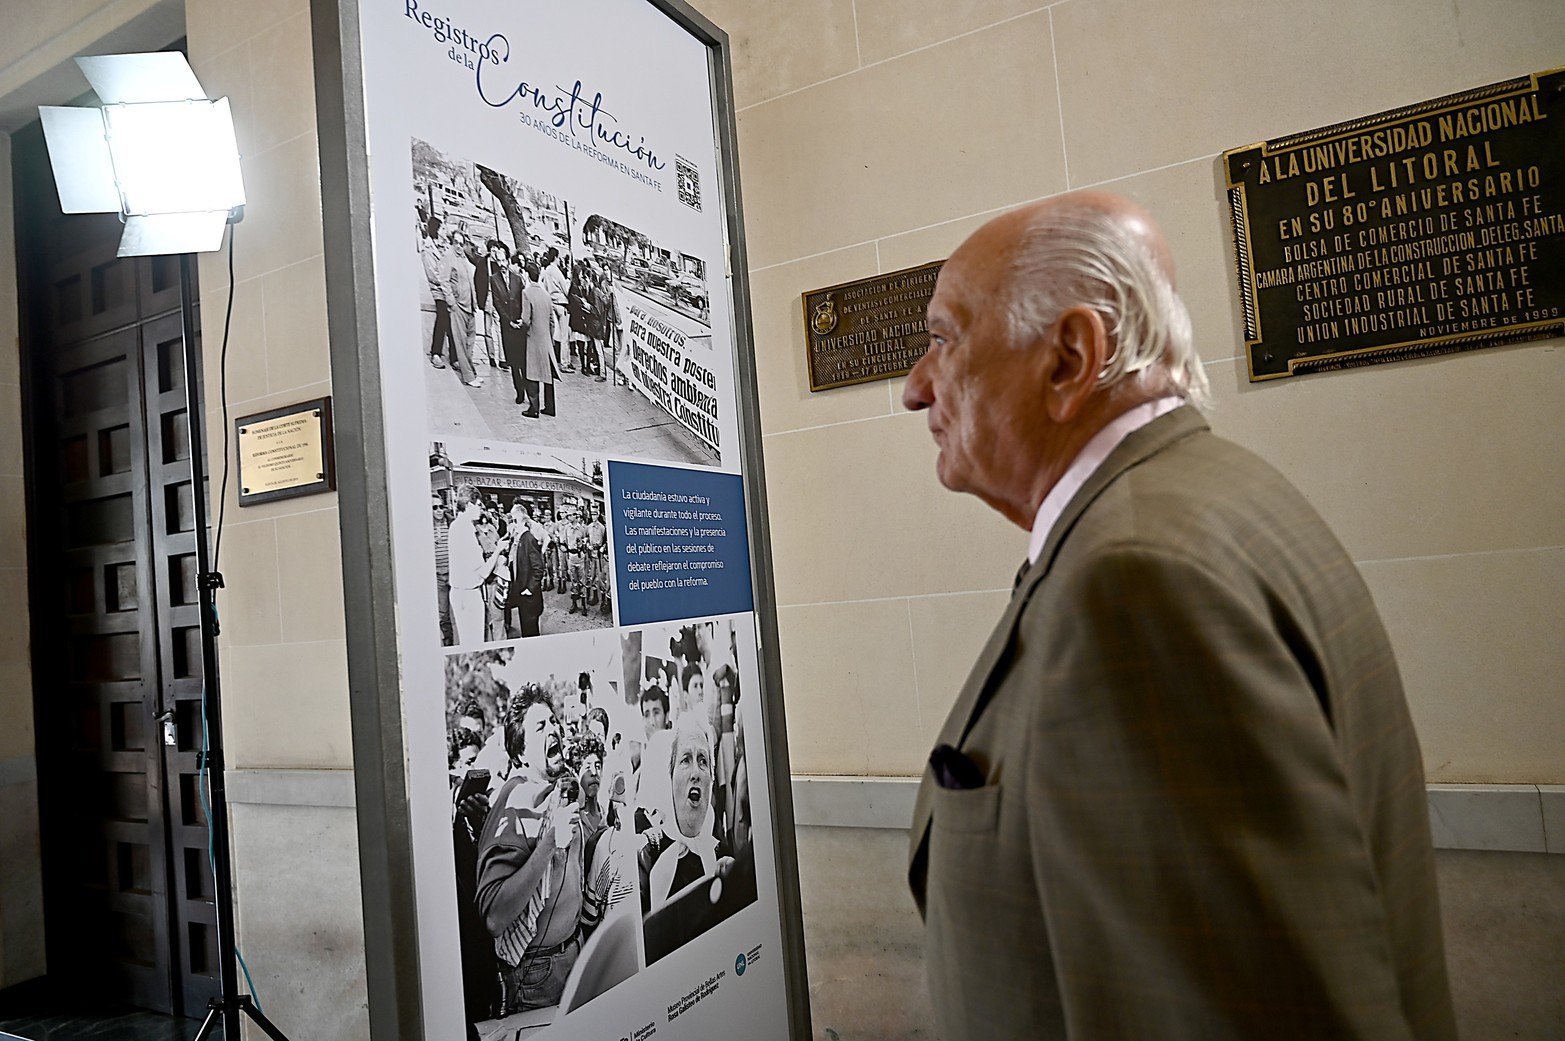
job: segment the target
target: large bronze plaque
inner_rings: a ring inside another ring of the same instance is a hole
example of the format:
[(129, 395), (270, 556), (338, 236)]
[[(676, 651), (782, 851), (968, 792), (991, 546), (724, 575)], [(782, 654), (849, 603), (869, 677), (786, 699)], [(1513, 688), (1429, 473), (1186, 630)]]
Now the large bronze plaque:
[(907, 374), (927, 350), (929, 342), (925, 316), (943, 260), (804, 293), (803, 303), (810, 388), (814, 392)]
[(1463, 350), (1565, 333), (1565, 69), (1555, 69), (1336, 125), (1225, 152), (1251, 381)]

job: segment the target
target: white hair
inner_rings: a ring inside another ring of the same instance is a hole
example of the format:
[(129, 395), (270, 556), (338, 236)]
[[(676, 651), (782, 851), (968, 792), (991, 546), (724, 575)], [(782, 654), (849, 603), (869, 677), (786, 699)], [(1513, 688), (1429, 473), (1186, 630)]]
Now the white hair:
[(1141, 238), (1119, 218), (1096, 207), (1065, 203), (1047, 209), (1022, 235), (1011, 259), (1007, 313), (1013, 344), (1029, 343), (1046, 334), (1065, 309), (1083, 304), (1102, 316), (1109, 340), (1109, 353), (1097, 381), (1101, 390), (1132, 380), (1149, 393), (1172, 392), (1198, 408), (1208, 408), (1210, 397), (1207, 378), (1194, 347), (1190, 318), (1168, 275)]

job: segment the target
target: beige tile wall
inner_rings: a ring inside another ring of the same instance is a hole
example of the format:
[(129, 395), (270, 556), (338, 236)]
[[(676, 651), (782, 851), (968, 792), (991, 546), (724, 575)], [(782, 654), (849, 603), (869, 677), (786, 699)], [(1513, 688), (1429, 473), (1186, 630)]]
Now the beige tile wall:
[[(191, 0), (186, 7), (191, 64), (211, 91), (227, 94), (235, 108), (247, 195), (246, 218), (233, 229), (234, 270), (233, 313), (227, 355), (228, 432), (235, 417), (330, 393), (319, 183), (308, 6), (305, 0)], [(229, 586), (220, 597), (229, 765), (233, 768), (351, 768), (336, 495), (312, 496), (239, 509), (236, 480), (230, 475), (219, 564)], [(222, 463), (219, 352), (229, 289), (225, 256), (208, 253), (200, 261), (201, 300), (213, 508), (217, 506)]]
[[(228, 348), (226, 425), (221, 410), (219, 351), (230, 287), (225, 256), (204, 255), (200, 270), (211, 502), (217, 508), (223, 451), (221, 436), (236, 417), (331, 393), (313, 73), (308, 0), (186, 0), (187, 31), (192, 65), (210, 92), (228, 95), (235, 111), (247, 196), (246, 217), (234, 230), (233, 316)], [(224, 726), (229, 769), (352, 769), (352, 759), (337, 500), (334, 493), (240, 508), (233, 474), (223, 499), (225, 518), (219, 563), (228, 587), (220, 596)], [(353, 813), (294, 807), (243, 807), (232, 815), (240, 940), (270, 1017), (292, 1036), (314, 1032), (326, 1038), (364, 1038), (368, 1033)], [(329, 859), (299, 877), (330, 877), (338, 890), (325, 905), (311, 887), (277, 883), (286, 856)], [(331, 816), (330, 841), (314, 832)]]
[(994, 211), (1069, 188), (1102, 185), (1144, 201), (1166, 225), (1217, 400), (1213, 426), (1278, 464), (1327, 516), (1368, 577), (1398, 649), (1432, 781), (1558, 782), (1565, 774), (1558, 632), (1565, 619), (1565, 421), (1565, 355), (1558, 341), (1255, 386), (1244, 380), (1228, 221), (1217, 156), (1224, 149), (1565, 63), (1565, 6), (1553, 0), (1251, 2), (1090, 0), (811, 0), (799, 4), (695, 0), (733, 39), (743, 186), (792, 761), (800, 772), (916, 774), (929, 741), (1003, 603), (1026, 537), (975, 502), (945, 494), (932, 477), (933, 453), (921, 419), (899, 414), (900, 380), (811, 395), (804, 376), (801, 291), (943, 257)]

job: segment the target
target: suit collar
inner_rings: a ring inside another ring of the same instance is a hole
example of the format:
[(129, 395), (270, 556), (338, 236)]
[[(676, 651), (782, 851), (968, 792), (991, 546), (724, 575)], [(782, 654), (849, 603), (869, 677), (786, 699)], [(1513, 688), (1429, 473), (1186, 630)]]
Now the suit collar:
[(1193, 433), (1209, 428), (1198, 411), (1189, 406), (1183, 406), (1152, 421), (1124, 438), (1071, 499), (1052, 528), (1035, 562), (1020, 575), (1005, 613), (979, 657), (952, 712), (952, 720), (961, 719), (960, 728), (942, 739), (959, 746), (981, 707), (980, 696), (1010, 640), (1010, 632), (1032, 591), (1048, 572), (1066, 536), (1091, 503), (1120, 476), (1169, 445)]
[(1070, 500), (1051, 529), (1033, 565), (1025, 571), (1012, 598), (1022, 598), (1047, 574), (1066, 536), (1085, 511), (1099, 495), (1124, 473), (1175, 442), (1191, 434), (1210, 429), (1204, 418), (1193, 406), (1185, 405), (1157, 418), (1124, 438)]
[[(938, 739), (959, 748), (988, 700), (990, 677), (1011, 649), (1012, 633), (1029, 598), (1047, 574), (1066, 537), (1088, 507), (1120, 476), (1175, 442), (1210, 427), (1195, 408), (1184, 405), (1156, 419), (1129, 435), (1115, 448), (1070, 501), (1051, 530), (1036, 561), (1022, 572), (1006, 610), (976, 661)], [(932, 811), (932, 776), (927, 766), (915, 805), (913, 833), (918, 838), (912, 845), (915, 859), (922, 846)]]

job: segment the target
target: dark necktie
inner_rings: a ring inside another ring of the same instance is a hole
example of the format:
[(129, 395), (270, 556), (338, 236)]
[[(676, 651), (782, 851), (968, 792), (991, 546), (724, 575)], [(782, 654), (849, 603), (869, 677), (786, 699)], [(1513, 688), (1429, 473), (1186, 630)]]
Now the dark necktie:
[(1013, 583), (1013, 594), (1020, 586), (1024, 577), (1032, 565), (1032, 560), (1027, 556), (1022, 562), (1016, 573)]

